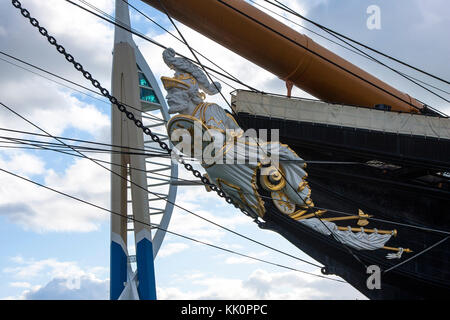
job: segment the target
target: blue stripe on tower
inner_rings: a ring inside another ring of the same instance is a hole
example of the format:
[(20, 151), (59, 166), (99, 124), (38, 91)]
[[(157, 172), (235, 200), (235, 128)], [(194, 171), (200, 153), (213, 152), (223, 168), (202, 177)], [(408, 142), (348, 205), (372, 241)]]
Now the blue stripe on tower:
[(110, 250), (111, 255), (110, 260), (110, 300), (117, 300), (122, 292), (124, 288), (127, 281), (127, 256), (123, 249), (122, 245), (114, 241), (111, 241), (111, 246)]
[[(136, 247), (136, 251), (137, 265), (139, 284), (138, 288), (139, 296), (141, 300), (156, 300), (156, 293), (155, 274), (153, 256), (153, 247), (152, 242), (148, 239), (149, 238), (145, 236), (137, 242)], [(145, 232), (149, 234), (148, 230), (141, 230)]]

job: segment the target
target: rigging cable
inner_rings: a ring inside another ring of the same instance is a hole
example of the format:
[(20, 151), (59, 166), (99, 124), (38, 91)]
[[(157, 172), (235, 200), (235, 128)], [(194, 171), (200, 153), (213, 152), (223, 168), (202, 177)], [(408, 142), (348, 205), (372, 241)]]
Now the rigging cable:
[[(337, 39), (341, 41), (352, 48), (360, 53), (364, 56), (369, 60), (379, 64), (394, 72), (404, 78), (410, 81), (425, 90), (443, 100), (448, 103), (450, 103), (450, 100), (445, 98), (433, 91), (425, 87), (417, 82), (416, 79), (393, 68), (384, 63), (372, 56), (360, 49), (351, 44), (342, 38), (334, 32), (332, 32), (327, 29), (321, 28), (321, 29)], [(427, 105), (427, 109), (428, 108), (448, 118), (448, 116), (440, 111), (432, 107)], [(296, 15), (296, 12), (284, 5), (287, 9), (291, 10), (291, 14)]]
[[(176, 39), (180, 42), (184, 44), (183, 40), (179, 38), (171, 32), (158, 23), (153, 19), (143, 12), (128, 2), (128, 0), (120, 0), (124, 2), (133, 9), (140, 14), (170, 35)], [(236, 77), (210, 59), (208, 58), (197, 50), (193, 48), (192, 48), (194, 52), (195, 52), (203, 58), (209, 62), (217, 68), (225, 73), (232, 78), (238, 83), (240, 83), (240, 80)], [(252, 90), (255, 92), (260, 92), (260, 91), (254, 88)], [(79, 1), (83, 1), (85, 0), (81, 0)]]
[(2, 168), (0, 168), (0, 172), (1, 171), (15, 177), (44, 188), (51, 191), (72, 199), (83, 203), (114, 215), (120, 216), (127, 219), (150, 227), (159, 229), (173, 235), (198, 243), (209, 246), (213, 248), (221, 250), (230, 253), (271, 265), (298, 272), (334, 281), (344, 283), (348, 282), (338, 279), (330, 278), (320, 275), (301, 270), (269, 261), (254, 257), (225, 248), (203, 241), (162, 228), (158, 225), (141, 221), (132, 217), (119, 213), (113, 211), (100, 206), (82, 199), (47, 186), (16, 174)]
[[(127, 31), (137, 36), (142, 39), (147, 41), (163, 49), (167, 49), (167, 47), (148, 37), (134, 30), (124, 26), (119, 23), (107, 18), (88, 9), (70, 0), (64, 0), (67, 2), (105, 21)], [(228, 79), (236, 82), (235, 80), (227, 75), (212, 68), (207, 66), (204, 67), (218, 75), (219, 75)], [(242, 82), (237, 82), (244, 86), (253, 91), (257, 90)], [(185, 58), (195, 64), (197, 64), (195, 61), (181, 54), (177, 53), (180, 56)], [(16, 1), (12, 0), (10, 1)]]
[[(74, 151), (79, 154), (83, 157), (93, 162), (99, 166), (112, 173), (143, 190), (157, 197), (158, 198), (172, 204), (177, 207), (199, 218), (224, 230), (236, 235), (249, 241), (257, 244), (269, 249), (285, 255), (300, 261), (313, 265), (317, 266), (316, 264), (289, 254), (283, 251), (270, 246), (246, 236), (228, 228), (210, 220), (197, 214), (192, 211), (181, 206), (169, 200), (162, 197), (156, 193), (149, 190), (137, 184), (125, 177), (104, 166), (100, 163), (85, 155), (81, 152), (75, 149), (71, 148)], [(64, 141), (53, 136), (46, 131), (35, 124), (6, 105), (0, 102), (0, 104), (11, 112), (25, 121), (56, 140), (62, 144), (67, 146)]]
[[(75, 69), (83, 74), (86, 79), (90, 80), (93, 86), (100, 90), (101, 93), (111, 101), (111, 103), (116, 105), (121, 112), (125, 113), (128, 118), (134, 122), (137, 127), (142, 129), (145, 134), (150, 136), (155, 142), (159, 143), (161, 148), (165, 150), (170, 154), (172, 151), (167, 144), (161, 141), (158, 135), (154, 134), (148, 127), (144, 127), (142, 121), (136, 118), (133, 113), (127, 110), (125, 106), (118, 101), (115, 97), (110, 94), (108, 90), (102, 87), (98, 80), (92, 77), (90, 73), (86, 71), (80, 63), (76, 61), (74, 57), (66, 51), (64, 47), (58, 43), (54, 37), (48, 34), (48, 32), (44, 27), (40, 26), (38, 21), (30, 15), (29, 11), (21, 6), (20, 0), (11, 0), (12, 4), (15, 8), (19, 9), (22, 15), (29, 20), (30, 24), (37, 28), (42, 36), (46, 37), (50, 44), (54, 46), (59, 53), (63, 54), (68, 62), (72, 63)], [(206, 177), (202, 177), (202, 181), (218, 194), (221, 197), (225, 199), (227, 203), (232, 204), (246, 215), (254, 218), (254, 222), (260, 226), (261, 222), (256, 214), (248, 211), (240, 206), (220, 188), (210, 182)], [(162, 199), (200, 218), (248, 240), (254, 242), (281, 253), (288, 255), (288, 254), (252, 239), (200, 216), (191, 211), (184, 208), (166, 199)], [(136, 184), (124, 177), (107, 168), (100, 163), (96, 162), (77, 150), (74, 151), (114, 174), (144, 190), (159, 197), (158, 195)], [(192, 172), (196, 177), (201, 178), (201, 173), (197, 170), (193, 169), (192, 165), (188, 164), (181, 158), (179, 158), (181, 164), (183, 164), (187, 170)], [(52, 136), (47, 132), (40, 128), (7, 106), (0, 102), (1, 104), (12, 112), (40, 130), (49, 136)], [(62, 140), (55, 138), (60, 144), (66, 144)], [(292, 256), (298, 260), (305, 262), (305, 260)]]
[[(262, 8), (267, 11), (292, 23), (324, 39), (345, 49), (370, 61), (374, 61), (371, 56), (370, 56), (365, 52), (349, 44), (344, 40), (339, 37), (339, 36), (334, 34), (327, 30), (321, 29), (343, 42), (356, 49), (354, 50), (321, 34), (302, 25), (274, 11), (252, 0), (248, 0), (257, 6)], [(407, 77), (408, 80), (412, 79), (434, 89), (442, 92), (446, 94), (450, 95), (450, 92), (437, 87), (433, 85), (414, 77), (410, 75), (397, 70), (394, 71), (402, 76)], [(435, 95), (437, 93), (432, 92), (430, 92)], [(390, 68), (389, 65), (385, 67)], [(445, 101), (450, 102), (444, 98)], [(433, 109), (437, 112), (438, 110)], [(443, 98), (438, 95), (438, 97)], [(424, 88), (425, 90), (429, 89)]]
[[(210, 79), (212, 83), (212, 81), (209, 75), (204, 67), (197, 57), (188, 43), (180, 31), (177, 27), (161, 0), (157, 0), (171, 22), (178, 32), (180, 36), (183, 40), (185, 44), (189, 49), (203, 70)], [(337, 237), (332, 230), (330, 230), (328, 226), (320, 219), (318, 219), (325, 227), (331, 234), (334, 239), (339, 243), (360, 263), (367, 269), (366, 265), (356, 254)], [(306, 205), (306, 202), (303, 198), (290, 183), (288, 179), (287, 180), (282, 171), (277, 168), (277, 170), (289, 185), (293, 191), (297, 193), (302, 200)], [(218, 87), (213, 83), (216, 88), (221, 94), (223, 98), (232, 111), (231, 105), (228, 101), (223, 95)], [(265, 153), (264, 149), (261, 148), (257, 139), (256, 138), (256, 142), (259, 148)], [(314, 216), (318, 217), (316, 213), (314, 211)], [(307, 205), (310, 209), (312, 207)], [(266, 155), (267, 157), (267, 152)]]
[[(447, 231), (424, 227), (422, 226), (408, 224), (377, 218), (371, 217), (367, 217), (366, 219), (380, 222), (392, 224), (424, 231), (439, 233), (450, 235), (450, 231)], [(21, 139), (17, 143), (27, 145), (34, 146), (34, 149), (39, 149), (56, 152), (72, 156), (83, 158), (82, 156), (64, 151), (43, 146), (34, 144), (29, 142), (25, 142)], [(204, 186), (203, 182), (184, 179), (182, 178), (155, 172), (147, 172), (147, 173), (165, 177), (175, 180), (183, 181)], [(315, 206), (315, 208), (349, 216), (354, 216), (354, 214), (346, 212), (333, 209), (319, 207)], [(124, 167), (126, 166), (108, 161), (92, 158), (95, 160), (104, 163), (117, 166)], [(284, 200), (278, 200), (283, 202), (296, 205), (301, 205), (299, 204)], [(19, 140), (14, 138), (8, 137), (3, 137), (1, 138), (12, 140)], [(128, 168), (139, 171), (142, 171), (142, 169), (131, 167)], [(260, 195), (264, 198), (271, 199), (273, 198)], [(7, 129), (9, 131), (17, 131), (15, 130)], [(64, 138), (58, 137), (61, 139), (67, 139), (69, 138)], [(6, 130), (6, 129), (0, 129), (1, 130)]]
[(269, 0), (264, 0), (264, 1), (273, 5), (300, 18), (309, 22), (324, 30), (327, 30), (350, 41), (363, 47), (369, 50), (385, 57), (410, 68), (426, 75), (440, 81), (450, 85), (450, 81), (449, 81), (418, 68), (384, 53), (379, 51), (364, 44), (348, 37), (327, 27), (320, 24), (296, 12), (284, 4), (276, 0), (273, 0), (280, 5), (275, 4)]
[[(302, 48), (312, 54), (355, 77), (361, 80), (383, 92), (403, 102), (420, 111), (421, 109), (410, 102), (383, 88), (378, 85), (351, 71), (333, 61), (298, 42), (281, 33), (265, 24), (254, 18), (242, 11), (227, 3), (222, 0), (216, 0), (225, 6), (245, 17), (272, 32), (292, 43)], [(71, 1), (67, 0), (65, 1)]]
[[(102, 94), (96, 91), (79, 84), (73, 81), (56, 74), (47, 70), (25, 61), (4, 52), (0, 50), (0, 54), (34, 68), (45, 73), (72, 84), (83, 89), (93, 93), (99, 96), (104, 97)], [(29, 72), (44, 78), (65, 87), (76, 91), (92, 98), (100, 101), (109, 105), (110, 103), (94, 97), (86, 93), (73, 88), (48, 78), (44, 76), (25, 68), (15, 64), (9, 61), (0, 58), (2, 60), (10, 64)], [(139, 109), (135, 107), (121, 102), (123, 104), (137, 111), (144, 113), (147, 117), (151, 118), (156, 121), (166, 122), (165, 120), (157, 117), (147, 112), (144, 112)]]
[[(378, 218), (373, 218), (372, 216), (371, 220), (393, 224), (421, 230), (434, 232), (438, 232), (446, 234), (450, 234), (450, 232), (435, 229), (414, 225), (406, 224)], [(74, 82), (70, 80), (68, 80), (46, 70), (36, 66), (12, 56), (0, 51), (0, 53), (18, 61), (31, 66), (37, 69), (69, 82), (92, 92), (98, 95), (102, 96), (102, 95), (88, 88)], [(328, 210), (328, 211), (346, 215), (353, 215), (350, 213), (344, 212), (327, 208), (321, 208), (316, 206), (316, 208), (323, 210)], [(34, 73), (33, 71), (21, 67), (8, 61), (4, 60), (4, 61), (12, 64), (18, 67), (28, 71)], [(71, 89), (81, 93), (86, 94), (86, 93), (64, 85), (58, 82), (57, 83)], [(56, 82), (39, 74), (35, 73), (35, 74), (45, 78), (45, 79)], [(100, 102), (106, 103), (104, 100), (98, 99)], [(68, 153), (69, 155), (77, 156), (76, 154)], [(295, 204), (291, 202), (285, 201), (288, 203)], [(310, 162), (305, 163), (317, 163), (308, 161)], [(160, 174), (158, 175), (165, 176), (164, 174)], [(158, 118), (158, 120), (163, 121), (163, 120)], [(32, 148), (36, 150), (36, 147)], [(20, 132), (23, 133), (28, 133), (26, 132)], [(15, 131), (14, 129), (10, 131)], [(39, 135), (38, 133), (34, 135)], [(190, 181), (189, 179), (185, 181)], [(89, 97), (96, 98), (91, 96)], [(97, 159), (98, 161), (102, 160)], [(59, 137), (63, 139), (65, 138)]]
[[(122, 104), (118, 103), (117, 99), (109, 94), (108, 90), (102, 87), (98, 81), (94, 79), (90, 73), (84, 70), (82, 66), (69, 54), (65, 50), (61, 45), (59, 45), (54, 37), (50, 36), (45, 28), (41, 27), (36, 19), (31, 17), (29, 13), (26, 9), (21, 8), (20, 2), (16, 0), (12, 0), (13, 5), (17, 8), (21, 9), (21, 12), (23, 16), (29, 19), (31, 24), (39, 29), (39, 31), (42, 35), (47, 37), (50, 43), (56, 47), (58, 52), (65, 55), (66, 59), (73, 64), (78, 71), (82, 72), (85, 77), (92, 82), (93, 85), (101, 91), (103, 95), (109, 98), (112, 103), (117, 105), (120, 111), (125, 113), (130, 120), (134, 121), (137, 127), (143, 128), (142, 122), (135, 118), (135, 116), (125, 108)], [(226, 194), (216, 186), (215, 187), (214, 191), (217, 191), (220, 196), (226, 198), (227, 202), (233, 203), (232, 199), (226, 196)], [(155, 142), (159, 142), (158, 136), (152, 133), (148, 128), (145, 128), (144, 133), (150, 135)], [(187, 170), (194, 172), (197, 177), (198, 171), (192, 169), (192, 167), (185, 164), (183, 160), (181, 163), (186, 165), (185, 166)], [(161, 142), (160, 144), (161, 148), (162, 148), (170, 152), (170, 150), (165, 143)], [(240, 209), (247, 214), (242, 208)], [(255, 222), (258, 221), (256, 217)], [(237, 205), (234, 203), (235, 207)]]
[(450, 236), (447, 236), (436, 243), (426, 248), (420, 252), (405, 260), (383, 271), (383, 274), (385, 274), (390, 271), (397, 268), (402, 265), (414, 259), (428, 251), (439, 245), (447, 240)]

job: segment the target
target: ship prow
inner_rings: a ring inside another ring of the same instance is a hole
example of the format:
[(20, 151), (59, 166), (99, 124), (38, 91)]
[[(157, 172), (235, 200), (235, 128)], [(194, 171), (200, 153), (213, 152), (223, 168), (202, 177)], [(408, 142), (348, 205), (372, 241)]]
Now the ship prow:
[[(390, 230), (396, 229), (396, 237), (392, 237), (388, 244), (391, 248), (408, 248), (411, 252), (396, 259), (386, 259), (386, 250), (353, 250), (358, 260), (340, 243), (303, 225), (288, 215), (282, 215), (268, 200), (266, 204), (265, 227), (278, 232), (304, 252), (325, 265), (324, 273), (339, 275), (357, 289), (371, 299), (423, 299), (448, 297), (450, 293), (450, 241), (445, 240), (450, 229), (450, 217), (447, 213), (450, 201), (450, 119), (443, 117), (390, 111), (356, 106), (333, 104), (320, 101), (238, 90), (232, 94), (232, 107), (241, 128), (266, 129), (278, 129), (280, 142), (287, 144), (307, 162), (308, 182), (312, 190), (312, 198), (316, 207), (329, 209), (327, 215), (332, 218), (348, 214), (358, 214), (359, 209), (375, 218), (367, 227)], [(383, 271), (380, 289), (369, 289), (366, 283), (368, 276), (365, 266), (376, 265)], [(433, 248), (421, 254), (414, 256), (428, 248)]]

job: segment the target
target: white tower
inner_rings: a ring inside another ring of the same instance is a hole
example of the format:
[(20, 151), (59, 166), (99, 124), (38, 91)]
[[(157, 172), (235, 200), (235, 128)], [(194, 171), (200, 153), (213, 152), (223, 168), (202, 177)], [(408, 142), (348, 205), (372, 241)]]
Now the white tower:
[[(110, 296), (111, 299), (156, 299), (155, 273), (153, 261), (162, 243), (165, 234), (164, 230), (150, 228), (150, 216), (153, 224), (158, 224), (162, 229), (166, 229), (169, 223), (176, 194), (176, 185), (171, 183), (171, 177), (177, 179), (177, 164), (172, 164), (168, 158), (149, 158), (135, 149), (147, 149), (146, 153), (163, 151), (151, 141), (144, 141), (143, 131), (112, 105), (112, 144), (119, 147), (114, 147), (111, 157), (112, 163), (117, 164), (112, 166), (111, 185), (111, 210), (145, 223), (134, 222), (126, 218), (111, 214)], [(128, 31), (116, 26), (113, 56), (112, 93), (120, 102), (133, 108), (127, 107), (134, 115), (164, 139), (165, 123), (169, 118), (168, 109), (161, 91), (155, 78)], [(116, 0), (116, 20), (125, 27), (130, 28), (129, 6), (122, 0)], [(127, 241), (134, 236), (134, 247)], [(135, 255), (128, 254), (130, 249), (136, 251)], [(126, 177), (130, 182), (121, 177)]]

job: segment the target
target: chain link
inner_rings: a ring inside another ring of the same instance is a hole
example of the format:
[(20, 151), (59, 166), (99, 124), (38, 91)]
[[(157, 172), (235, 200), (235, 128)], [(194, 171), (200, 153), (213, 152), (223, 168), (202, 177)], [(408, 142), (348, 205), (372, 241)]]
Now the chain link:
[(92, 77), (92, 75), (78, 62), (75, 59), (72, 55), (68, 53), (64, 47), (58, 43), (56, 39), (48, 33), (48, 32), (44, 27), (40, 26), (39, 21), (31, 16), (29, 11), (22, 6), (19, 0), (11, 0), (12, 4), (15, 8), (19, 9), (23, 17), (27, 18), (32, 26), (36, 27), (41, 35), (47, 38), (48, 42), (55, 47), (60, 54), (64, 55), (67, 61), (72, 64), (77, 71), (81, 72), (86, 79), (90, 81), (93, 86), (99, 90), (101, 94), (117, 107), (120, 112), (125, 114), (127, 118), (134, 122), (137, 127), (142, 129), (143, 133), (151, 137), (154, 142), (158, 143), (160, 147), (173, 157), (197, 178), (201, 178), (202, 183), (216, 193), (228, 203), (239, 209), (246, 215), (254, 219), (255, 224), (256, 222), (261, 228), (264, 224), (258, 219), (258, 215), (253, 212), (249, 212), (238, 204), (219, 187), (211, 182), (207, 177), (202, 176), (201, 172), (193, 168), (193, 166), (185, 161), (182, 156), (177, 154), (169, 147), (167, 143), (163, 142), (158, 135), (153, 133), (150, 129), (144, 126), (141, 120), (137, 119), (133, 113), (126, 108), (123, 104), (119, 102), (117, 98), (111, 95), (108, 90), (101, 85), (99, 81)]

